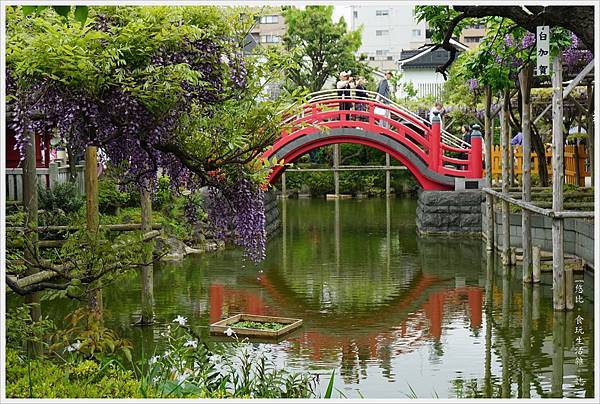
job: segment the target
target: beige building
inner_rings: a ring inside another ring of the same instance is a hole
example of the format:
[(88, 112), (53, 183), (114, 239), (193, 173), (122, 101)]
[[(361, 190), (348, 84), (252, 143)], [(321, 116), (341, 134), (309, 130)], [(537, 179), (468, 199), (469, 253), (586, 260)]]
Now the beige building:
[(485, 35), (486, 31), (484, 24), (478, 24), (474, 25), (469, 25), (465, 27), (462, 31), (459, 41), (467, 46), (472, 49), (478, 47), (482, 39)]
[(281, 43), (284, 35), (286, 31), (286, 27), (284, 17), (276, 10), (256, 18), (257, 19), (255, 26), (252, 28), (251, 33), (253, 39), (257, 44), (266, 45), (272, 45)]

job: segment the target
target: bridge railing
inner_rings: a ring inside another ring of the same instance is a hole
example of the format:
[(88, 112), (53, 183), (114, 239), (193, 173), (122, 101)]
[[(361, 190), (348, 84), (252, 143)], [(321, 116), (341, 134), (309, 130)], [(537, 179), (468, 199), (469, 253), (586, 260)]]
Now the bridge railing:
[[(328, 99), (307, 104), (302, 115), (294, 121), (290, 130), (298, 136), (311, 130), (306, 126), (336, 121), (343, 122), (345, 126), (351, 126), (369, 131), (371, 125), (378, 125), (378, 130), (389, 136), (396, 139), (409, 148), (427, 164), (429, 160), (428, 156), (431, 146), (428, 136), (430, 128), (421, 124), (407, 121), (407, 115), (400, 111), (395, 110), (390, 106), (366, 99)], [(340, 109), (340, 104), (355, 105), (355, 109)], [(388, 115), (374, 113), (377, 108), (388, 111)]]
[[(338, 90), (325, 90), (308, 95), (308, 101), (300, 109), (298, 113), (289, 117), (286, 121), (290, 126), (290, 133), (299, 136), (311, 130), (302, 128), (332, 121), (345, 122), (344, 126), (351, 126), (363, 129), (369, 129), (364, 125), (379, 125), (378, 130), (391, 137), (395, 137), (412, 150), (428, 167), (441, 174), (460, 177), (480, 177), (482, 173), (476, 173), (474, 169), (482, 164), (474, 161), (481, 158), (481, 153), (473, 153), (470, 145), (457, 137), (441, 130), (438, 145), (432, 145), (429, 138), (432, 128), (431, 123), (389, 99), (379, 96), (375, 92), (365, 91), (367, 97), (360, 97), (346, 98), (338, 96)], [(431, 156), (433, 150), (436, 156)]]
[[(370, 98), (392, 106), (429, 127), (431, 127), (431, 122), (396, 102), (386, 97), (384, 97), (375, 92), (367, 90), (359, 90), (366, 94)], [(456, 136), (447, 131), (442, 129), (441, 134), (442, 142), (448, 145), (460, 148), (466, 149), (470, 148), (470, 145), (459, 137)], [(309, 103), (315, 102), (326, 99), (337, 98), (338, 89), (330, 89), (311, 93), (307, 97)], [(357, 90), (350, 90), (355, 93)]]

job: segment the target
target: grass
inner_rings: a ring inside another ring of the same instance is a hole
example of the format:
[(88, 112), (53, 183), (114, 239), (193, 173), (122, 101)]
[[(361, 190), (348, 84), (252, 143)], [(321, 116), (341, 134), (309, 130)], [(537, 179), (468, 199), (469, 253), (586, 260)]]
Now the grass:
[(270, 330), (275, 331), (279, 330), (285, 326), (285, 324), (273, 322), (265, 322), (243, 321), (239, 321), (231, 325), (231, 327), (236, 328), (256, 329), (261, 330)]

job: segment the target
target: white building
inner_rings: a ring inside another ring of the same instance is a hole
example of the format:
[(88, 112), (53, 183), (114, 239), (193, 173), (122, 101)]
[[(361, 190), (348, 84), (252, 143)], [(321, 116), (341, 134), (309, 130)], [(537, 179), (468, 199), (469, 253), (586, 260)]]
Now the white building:
[[(397, 95), (402, 97), (406, 96), (402, 85), (410, 82), (418, 97), (432, 96), (439, 100), (445, 81), (441, 73), (436, 72), (436, 68), (446, 63), (450, 57), (450, 53), (441, 48), (434, 50), (432, 46), (427, 48), (415, 50), (404, 50), (397, 62), (398, 71), (402, 74)], [(463, 44), (453, 39), (450, 42), (461, 52), (469, 48)]]
[(398, 69), (397, 62), (400, 58), (402, 50), (416, 49), (426, 43), (426, 22), (416, 22), (414, 6), (406, 5), (388, 5), (360, 6), (350, 6), (350, 16), (349, 29), (356, 30), (362, 26), (362, 44), (357, 54), (366, 54), (369, 65), (381, 71)]

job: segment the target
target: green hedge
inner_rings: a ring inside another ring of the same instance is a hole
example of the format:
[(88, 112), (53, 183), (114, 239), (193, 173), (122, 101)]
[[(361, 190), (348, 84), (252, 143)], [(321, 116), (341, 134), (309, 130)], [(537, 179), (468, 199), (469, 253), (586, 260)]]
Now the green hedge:
[(33, 359), (28, 362), (26, 357), (21, 356), (13, 349), (8, 349), (6, 353), (6, 396), (12, 398), (141, 398), (141, 384), (135, 377), (133, 372), (122, 370), (113, 365), (107, 365), (103, 367), (97, 362), (88, 360), (75, 364), (64, 364), (60, 366), (47, 358)]

